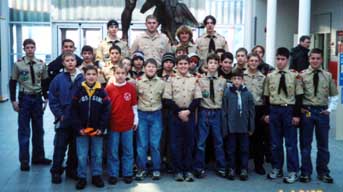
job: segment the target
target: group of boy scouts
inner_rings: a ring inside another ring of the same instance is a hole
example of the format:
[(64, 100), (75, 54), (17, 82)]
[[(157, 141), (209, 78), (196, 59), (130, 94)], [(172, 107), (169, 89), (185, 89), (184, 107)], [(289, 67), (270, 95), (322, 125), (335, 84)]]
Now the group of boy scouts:
[[(166, 158), (173, 169), (177, 181), (193, 181), (193, 173), (198, 179), (206, 176), (206, 165), (205, 154), (208, 150), (207, 139), (211, 136), (215, 158), (216, 172), (219, 176), (233, 180), (238, 173), (241, 180), (247, 180), (249, 155), (254, 161), (256, 174), (266, 175), (263, 163), (269, 160), (273, 168), (266, 176), (271, 180), (283, 177), (284, 160), (286, 161), (288, 174), (282, 179), (286, 183), (293, 183), (299, 180), (306, 183), (311, 181), (312, 168), (311, 157), (311, 149), (314, 132), (318, 150), (316, 164), (318, 179), (327, 183), (333, 183), (328, 166), (330, 157), (329, 146), (330, 112), (336, 109), (338, 92), (331, 74), (323, 68), (323, 52), (315, 47), (308, 54), (309, 65), (305, 70), (297, 71), (288, 68), (289, 58), (295, 53), (290, 53), (287, 48), (277, 48), (274, 69), (263, 61), (264, 47), (257, 45), (249, 55), (244, 47), (236, 51), (237, 64), (232, 65), (234, 59), (228, 48), (225, 38), (215, 31), (216, 19), (212, 16), (206, 16), (203, 22), (207, 31), (194, 42), (192, 30), (186, 26), (181, 26), (177, 32), (179, 44), (172, 46), (165, 35), (156, 31), (159, 24), (155, 16), (149, 15), (146, 19), (146, 32), (135, 39), (131, 47), (117, 36), (119, 25), (114, 19), (107, 23), (108, 35), (98, 46), (94, 55), (91, 48), (90, 59), (83, 54), (88, 50), (86, 45), (81, 53), (84, 62), (76, 55), (77, 65), (80, 68), (87, 66), (87, 60), (98, 68), (99, 72), (98, 82), (103, 77), (102, 85), (116, 81), (113, 77), (113, 67), (127, 61), (127, 82), (133, 81), (137, 91), (139, 112), (163, 110), (161, 118), (157, 120), (163, 127), (156, 142), (149, 138), (151, 157), (157, 150), (162, 160)], [(13, 64), (13, 70), (9, 84), (12, 106), (18, 114), (18, 133), (20, 170), (30, 171), (30, 135), (32, 131), (32, 147), (31, 164), (49, 165), (52, 161), (46, 158), (43, 142), (44, 131), (43, 126), (43, 114), (48, 102), (49, 85), (56, 75), (64, 71), (63, 55), (74, 52), (74, 42), (67, 39), (62, 42), (62, 54), (48, 65), (35, 57), (36, 43), (31, 39), (26, 39), (23, 43), (25, 55)], [(147, 155), (139, 156), (146, 153), (146, 149), (140, 147), (141, 137), (137, 136), (137, 170), (136, 179), (142, 179), (148, 172), (145, 167)], [(66, 174), (72, 178), (77, 178), (76, 168), (77, 162), (75, 147), (69, 146)], [(144, 67), (138, 67), (140, 61), (145, 65), (156, 62), (158, 70), (157, 75), (151, 77), (145, 74)], [(195, 64), (193, 72), (187, 67), (193, 60)], [(142, 125), (138, 124), (137, 135), (144, 134), (139, 132)], [(301, 159), (299, 164), (298, 149), (299, 142)], [(109, 71), (109, 77), (104, 76), (107, 66)], [(75, 144), (75, 138), (71, 137), (70, 142)], [(146, 99), (140, 99), (142, 93)], [(284, 159), (284, 147), (287, 151)], [(17, 83), (19, 92), (17, 97)]]

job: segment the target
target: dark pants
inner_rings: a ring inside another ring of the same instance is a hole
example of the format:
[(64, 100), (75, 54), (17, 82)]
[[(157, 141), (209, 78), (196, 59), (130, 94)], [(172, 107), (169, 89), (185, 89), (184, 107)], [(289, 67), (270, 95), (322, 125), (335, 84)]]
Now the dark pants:
[(262, 119), (262, 118), (264, 114), (264, 106), (255, 106), (255, 113), (256, 111), (255, 120), (255, 130), (251, 138), (251, 140), (250, 151), (254, 160), (255, 167), (259, 167), (263, 166), (264, 161), (264, 157), (265, 151), (264, 152), (265, 140), (265, 124)]
[(45, 157), (43, 135), (44, 137), (43, 122), (43, 116), (42, 99), (40, 95), (35, 96), (25, 95), (20, 94), (19, 99), (19, 107), (18, 124), (19, 126), (18, 130), (19, 152), (19, 161), (22, 163), (29, 163), (30, 156), (29, 152), (30, 140), (30, 122), (31, 120), (32, 132), (32, 160), (37, 160), (41, 159)]
[(272, 167), (281, 170), (283, 166), (284, 158), (284, 153), (283, 140), (285, 139), (286, 150), (287, 156), (287, 168), (288, 172), (298, 172), (299, 168), (299, 161), (297, 143), (297, 128), (292, 125), (293, 110), (292, 106), (283, 107), (281, 106), (270, 106), (270, 112), (269, 116), (270, 120), (270, 127), (272, 150)]
[(53, 162), (52, 167), (50, 171), (54, 174), (56, 173), (58, 174), (62, 174), (63, 172), (63, 165), (65, 154), (68, 147), (68, 155), (66, 165), (67, 165), (66, 170), (67, 174), (68, 173), (76, 174), (77, 165), (76, 146), (76, 140), (74, 130), (70, 127), (66, 128), (60, 128), (55, 131), (54, 145)]
[(225, 170), (225, 158), (223, 146), (222, 130), (220, 125), (221, 111), (220, 109), (207, 109), (201, 108), (199, 111), (199, 118), (197, 132), (197, 141), (195, 161), (194, 169), (201, 170), (205, 168), (205, 157), (206, 141), (208, 137), (210, 132), (212, 133), (212, 139), (215, 151), (216, 164), (216, 168), (220, 170)]
[(171, 113), (170, 118), (171, 116), (171, 121), (172, 125), (169, 130), (170, 144), (169, 142), (172, 159), (172, 164), (173, 168), (176, 173), (183, 172), (190, 172), (192, 169), (192, 163), (193, 163), (192, 159), (194, 143), (195, 138), (194, 121), (194, 113), (190, 113), (188, 122), (182, 122), (175, 113)]
[(329, 119), (329, 115), (321, 114), (319, 113), (327, 108), (325, 107), (308, 107), (310, 114), (303, 113), (301, 121), (300, 139), (301, 155), (301, 170), (302, 174), (307, 175), (311, 175), (312, 173), (311, 150), (311, 146), (313, 138), (313, 133), (315, 130), (315, 134), (317, 143), (317, 155), (316, 168), (318, 175), (323, 175), (329, 173), (328, 165), (330, 157), (328, 146), (328, 140), (330, 125)]
[(240, 168), (241, 169), (248, 169), (249, 153), (249, 134), (247, 133), (229, 133), (227, 138), (226, 141), (226, 147), (227, 159), (228, 167), (231, 169), (236, 169), (236, 163), (237, 157), (236, 155), (238, 150), (239, 150)]
[(162, 110), (162, 122), (163, 127), (162, 132), (160, 143), (160, 149), (161, 159), (163, 162), (165, 158), (165, 164), (167, 170), (168, 168), (172, 166), (170, 165), (171, 157), (170, 147), (168, 146), (169, 142), (169, 129), (172, 125), (171, 121), (169, 118), (171, 114), (168, 108), (164, 107)]

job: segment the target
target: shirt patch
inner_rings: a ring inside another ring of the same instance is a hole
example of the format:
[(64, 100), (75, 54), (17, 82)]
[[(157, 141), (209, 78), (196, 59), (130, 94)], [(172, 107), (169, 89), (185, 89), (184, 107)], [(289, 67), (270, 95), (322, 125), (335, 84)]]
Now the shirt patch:
[(130, 101), (132, 96), (131, 97), (131, 93), (128, 92), (124, 93), (123, 97), (124, 95), (124, 100), (126, 101)]

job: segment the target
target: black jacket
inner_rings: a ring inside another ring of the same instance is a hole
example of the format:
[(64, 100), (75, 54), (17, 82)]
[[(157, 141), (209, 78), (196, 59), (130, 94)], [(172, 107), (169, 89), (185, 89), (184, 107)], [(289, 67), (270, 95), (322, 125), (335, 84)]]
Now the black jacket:
[(309, 65), (308, 56), (309, 49), (305, 48), (300, 45), (299, 45), (295, 47), (291, 50), (291, 56), (290, 67), (288, 68), (293, 69), (297, 71), (300, 72), (305, 69), (307, 69)]
[[(61, 55), (56, 58), (56, 59), (49, 63), (48, 67), (49, 83), (50, 85), (50, 83), (55, 77), (57, 75), (61, 72), (62, 72), (64, 68), (62, 58), (62, 53)], [(79, 56), (75, 55), (76, 57), (77, 63), (77, 67), (81, 65), (83, 61)]]

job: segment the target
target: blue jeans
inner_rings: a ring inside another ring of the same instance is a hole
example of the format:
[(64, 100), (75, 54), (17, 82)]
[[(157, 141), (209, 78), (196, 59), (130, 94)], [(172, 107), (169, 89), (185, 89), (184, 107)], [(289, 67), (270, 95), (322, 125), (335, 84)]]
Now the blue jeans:
[(220, 120), (221, 118), (221, 109), (210, 109), (200, 108), (199, 113), (198, 112), (199, 117), (197, 135), (197, 147), (195, 159), (195, 163), (194, 168), (198, 170), (201, 170), (205, 168), (205, 157), (206, 141), (210, 132), (212, 133), (216, 160), (216, 168), (219, 170), (225, 170), (225, 156), (223, 146), (223, 142), (221, 126)]
[(170, 148), (173, 168), (176, 173), (184, 172), (188, 172), (192, 171), (192, 166), (193, 160), (192, 160), (195, 137), (194, 132), (195, 127), (194, 126), (194, 112), (190, 113), (188, 122), (182, 122), (174, 112), (170, 112), (171, 122), (171, 126), (169, 130), (170, 144), (169, 142)]
[[(248, 170), (249, 152), (249, 134), (247, 133), (229, 133), (227, 138), (226, 141), (226, 148), (228, 160), (228, 167), (232, 169), (236, 169), (236, 163), (237, 157), (236, 159), (236, 154), (240, 155), (238, 159), (239, 159), (240, 164), (239, 168)], [(239, 146), (236, 145), (239, 144)]]
[(92, 136), (94, 137), (86, 136), (78, 136), (76, 139), (76, 147), (78, 162), (78, 166), (77, 171), (78, 177), (82, 178), (86, 178), (87, 174), (87, 165), (89, 154), (88, 156), (89, 151), (89, 147), (90, 145), (91, 157), (91, 170), (92, 176), (95, 176), (102, 175), (102, 152), (103, 140), (102, 136)]
[(29, 163), (30, 154), (29, 150), (30, 142), (30, 122), (31, 120), (32, 132), (32, 160), (37, 160), (41, 159), (45, 157), (43, 135), (44, 137), (43, 122), (43, 116), (42, 99), (40, 95), (35, 96), (23, 95), (19, 94), (19, 105), (18, 126), (19, 124), (18, 130), (19, 152), (19, 161), (22, 163)]
[(293, 111), (292, 106), (283, 107), (281, 106), (270, 106), (270, 112), (269, 116), (270, 122), (270, 131), (272, 150), (272, 167), (281, 170), (283, 166), (284, 158), (284, 154), (283, 139), (285, 139), (286, 150), (287, 156), (287, 168), (288, 172), (299, 172), (299, 162), (297, 140), (297, 128), (292, 125)]
[(322, 175), (326, 174), (330, 172), (328, 166), (330, 155), (328, 147), (328, 140), (330, 125), (329, 115), (320, 114), (321, 111), (326, 110), (326, 107), (309, 107), (308, 110), (310, 111), (311, 115), (307, 117), (305, 113), (303, 115), (302, 113), (300, 136), (301, 160), (301, 170), (302, 174), (307, 175), (311, 175), (313, 170), (312, 166), (311, 157), (311, 147), (313, 139), (313, 133), (315, 130), (315, 134), (317, 143), (317, 155), (316, 168), (318, 175)]
[(114, 177), (118, 177), (119, 175), (119, 165), (120, 163), (118, 150), (120, 145), (122, 148), (122, 154), (121, 158), (122, 174), (124, 176), (133, 176), (133, 165), (134, 161), (133, 154), (133, 130), (128, 130), (130, 131), (120, 132), (109, 131), (108, 136), (108, 156), (107, 161), (108, 171), (108, 175)]
[(139, 126), (137, 132), (137, 164), (139, 169), (146, 170), (147, 158), (147, 152), (149, 147), (152, 158), (153, 170), (155, 171), (159, 171), (161, 162), (160, 151), (160, 142), (162, 131), (162, 114), (161, 109), (157, 111), (151, 112), (138, 111), (139, 121)]

